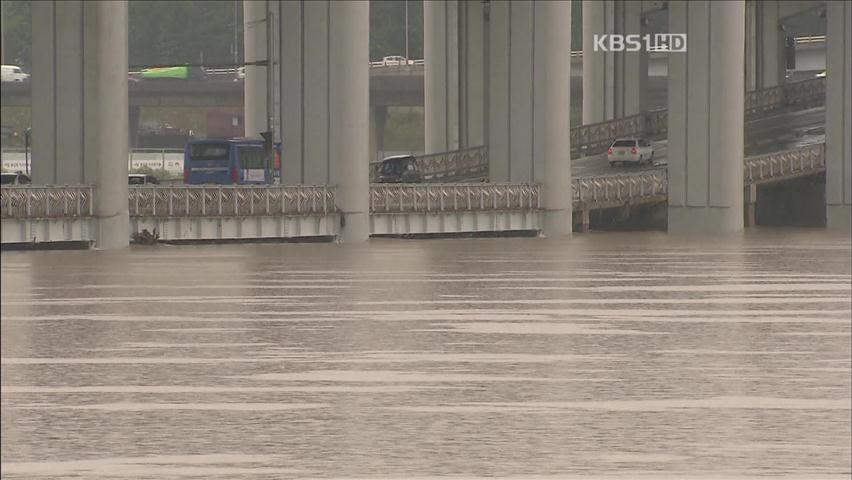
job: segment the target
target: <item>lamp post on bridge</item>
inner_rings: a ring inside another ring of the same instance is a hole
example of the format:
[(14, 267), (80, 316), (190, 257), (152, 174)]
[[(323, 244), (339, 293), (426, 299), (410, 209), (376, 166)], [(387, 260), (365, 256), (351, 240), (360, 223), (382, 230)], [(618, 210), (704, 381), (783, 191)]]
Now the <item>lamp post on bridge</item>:
[(406, 64), (410, 63), (409, 62), (409, 33), (408, 29), (409, 24), (408, 20), (408, 0), (405, 0), (405, 54)]

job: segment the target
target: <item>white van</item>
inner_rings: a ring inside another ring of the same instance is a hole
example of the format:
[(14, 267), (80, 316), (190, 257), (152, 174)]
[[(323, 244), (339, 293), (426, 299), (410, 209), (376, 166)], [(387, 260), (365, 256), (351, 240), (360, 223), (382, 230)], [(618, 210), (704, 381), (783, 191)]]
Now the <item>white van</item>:
[(23, 82), (29, 80), (30, 76), (29, 74), (23, 72), (21, 68), (17, 66), (11, 65), (3, 65), (0, 68), (0, 81), (5, 82)]

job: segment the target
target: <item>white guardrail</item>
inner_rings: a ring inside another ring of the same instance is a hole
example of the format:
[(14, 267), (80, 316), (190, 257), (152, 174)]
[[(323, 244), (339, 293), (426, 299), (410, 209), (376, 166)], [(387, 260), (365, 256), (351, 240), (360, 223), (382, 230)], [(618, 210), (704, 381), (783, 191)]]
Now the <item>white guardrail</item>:
[(233, 217), (248, 216), (299, 215), (326, 214), (335, 213), (335, 186), (287, 186), (273, 185), (251, 186), (205, 186), (181, 185), (179, 186), (129, 186), (128, 204), (130, 217), (192, 217), (203, 216), (210, 217), (229, 216)]
[(667, 194), (667, 170), (655, 170), (626, 174), (575, 178), (572, 183), (573, 199), (575, 206), (600, 206), (615, 203), (621, 204), (628, 203), (638, 203), (643, 201), (664, 198)]
[(90, 186), (3, 186), (0, 190), (0, 207), (2, 219), (29, 219), (54, 218), (93, 217), (93, 209), (94, 187)]
[[(258, 216), (330, 214), (336, 212), (334, 186), (135, 186), (129, 187), (128, 207), (131, 217)], [(541, 186), (536, 184), (426, 184), (374, 184), (370, 186), (369, 203), (371, 213), (526, 210), (541, 209)], [(3, 218), (24, 219), (92, 216), (94, 189), (90, 186), (4, 186), (0, 191), (0, 206)], [(624, 204), (663, 201), (667, 194), (667, 172), (664, 168), (625, 174), (575, 178), (572, 182), (574, 206), (592, 209)], [(818, 173), (825, 170), (825, 144), (816, 144), (794, 149), (746, 158), (744, 166), (744, 185), (762, 183)]]
[(825, 143), (820, 143), (799, 148), (767, 154), (754, 156), (746, 158), (744, 169), (744, 184), (764, 183), (770, 181), (776, 181), (787, 178), (819, 173), (825, 170)]
[(444, 212), (451, 211), (462, 211), (535, 210), (541, 208), (541, 186), (536, 184), (375, 184), (370, 186), (370, 213)]

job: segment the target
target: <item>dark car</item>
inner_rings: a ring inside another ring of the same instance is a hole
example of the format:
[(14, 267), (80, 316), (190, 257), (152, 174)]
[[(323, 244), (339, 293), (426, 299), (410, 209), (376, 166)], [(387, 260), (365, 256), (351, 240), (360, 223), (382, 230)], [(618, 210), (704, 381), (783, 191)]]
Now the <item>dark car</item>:
[(31, 182), (30, 178), (26, 175), (21, 172), (9, 173), (3, 172), (0, 178), (0, 184), (5, 185), (23, 185), (30, 184)]
[(158, 179), (154, 176), (149, 174), (128, 174), (128, 185), (155, 185), (160, 183)]
[(418, 164), (417, 158), (412, 155), (399, 155), (385, 158), (378, 167), (377, 178), (377, 183), (417, 183), (423, 181), (423, 176)]

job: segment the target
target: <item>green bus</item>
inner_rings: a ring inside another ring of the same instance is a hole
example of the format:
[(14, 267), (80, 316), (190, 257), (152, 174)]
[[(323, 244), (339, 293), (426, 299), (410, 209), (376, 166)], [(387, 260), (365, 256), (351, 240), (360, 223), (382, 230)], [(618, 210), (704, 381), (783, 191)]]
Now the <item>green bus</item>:
[(171, 67), (160, 67), (143, 69), (140, 74), (141, 79), (184, 79), (199, 80), (206, 79), (206, 73), (202, 67), (192, 66), (173, 66)]

